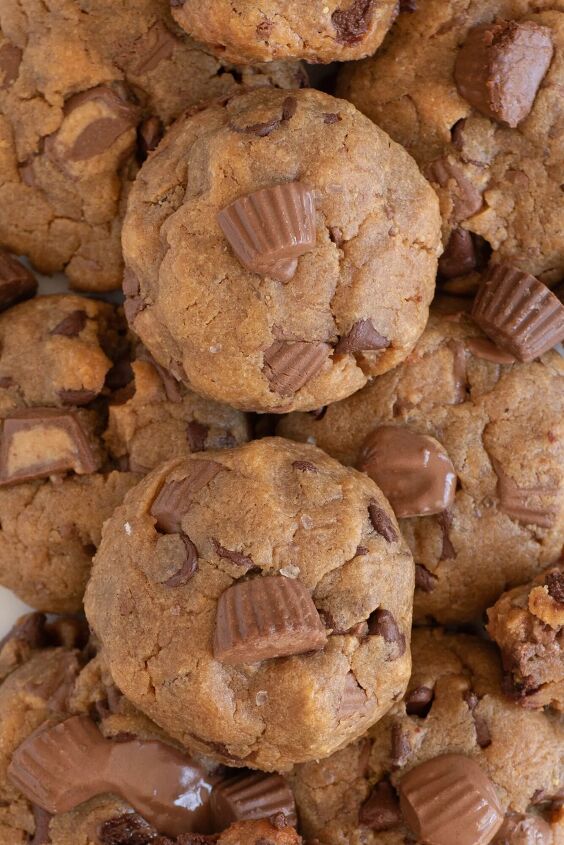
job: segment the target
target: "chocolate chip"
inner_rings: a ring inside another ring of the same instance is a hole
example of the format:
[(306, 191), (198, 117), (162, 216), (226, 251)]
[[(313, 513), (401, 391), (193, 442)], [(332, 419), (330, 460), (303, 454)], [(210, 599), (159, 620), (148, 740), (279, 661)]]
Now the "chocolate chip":
[(235, 125), (231, 124), (231, 129), (236, 132), (243, 133), (254, 134), (260, 137), (266, 137), (272, 133), (275, 130), (279, 128), (282, 121), (278, 116), (268, 121), (252, 124), (241, 128)]
[(406, 694), (405, 701), (406, 711), (408, 715), (415, 715), (424, 718), (428, 715), (431, 709), (434, 698), (434, 690), (426, 686), (422, 686), (412, 690)]
[(278, 814), (283, 815), (289, 825), (295, 825), (297, 820), (294, 796), (286, 781), (279, 774), (266, 774), (253, 772), (240, 774), (226, 779), (218, 784), (214, 789), (211, 796), (211, 811), (215, 829), (223, 830), (238, 821), (266, 818)]
[(396, 769), (405, 766), (411, 754), (412, 749), (409, 738), (403, 730), (401, 722), (397, 721), (393, 723), (391, 734), (391, 755), (390, 760), (392, 768)]
[(0, 50), (0, 73), (2, 73), (3, 78), (0, 84), (0, 90), (8, 88), (18, 77), (19, 69), (23, 55), (21, 49), (9, 42), (3, 44)]
[(452, 222), (460, 222), (465, 220), (481, 209), (483, 203), (482, 194), (465, 175), (462, 165), (444, 157), (431, 162), (425, 169), (425, 176), (431, 182), (446, 190), (452, 204), (451, 218)]
[(151, 515), (155, 517), (157, 529), (165, 533), (178, 533), (180, 529), (181, 519), (191, 506), (195, 494), (209, 484), (224, 467), (215, 461), (201, 460), (195, 460), (190, 462), (186, 470), (186, 475), (181, 479), (165, 482), (155, 499), (150, 509)]
[(101, 824), (98, 835), (102, 845), (149, 845), (158, 837), (158, 832), (139, 815), (135, 813), (127, 813), (109, 820)]
[(206, 442), (209, 430), (208, 426), (193, 420), (186, 425), (186, 433), (191, 452), (200, 452), (205, 450)]
[(398, 798), (391, 784), (387, 780), (382, 780), (373, 787), (369, 796), (362, 805), (359, 812), (359, 824), (377, 832), (390, 830), (400, 825), (401, 817)]
[(85, 311), (81, 309), (72, 312), (62, 319), (49, 333), (52, 335), (62, 335), (68, 337), (76, 337), (82, 332), (86, 325), (87, 321), (87, 315)]
[(324, 113), (323, 115), (324, 123), (328, 125), (334, 124), (340, 122), (342, 119), (340, 113)]
[(403, 656), (406, 650), (406, 637), (401, 632), (392, 613), (382, 608), (379, 608), (371, 614), (368, 621), (368, 632), (370, 636), (381, 636), (385, 642), (393, 646), (389, 660), (393, 660)]
[(221, 558), (226, 559), (238, 566), (243, 567), (247, 569), (253, 567), (254, 565), (252, 558), (242, 553), (230, 550), (222, 546), (216, 539), (212, 539), (212, 544), (217, 555)]
[(325, 646), (327, 636), (318, 612), (306, 587), (299, 580), (276, 575), (236, 582), (221, 595), (218, 602), (214, 643), (214, 656), (216, 660), (231, 664), (257, 663), (262, 660), (319, 650)]
[(424, 592), (429, 593), (434, 590), (439, 579), (434, 575), (424, 566), (420, 564), (415, 564), (415, 583), (416, 589), (419, 589)]
[(347, 335), (340, 338), (335, 348), (335, 354), (343, 354), (375, 350), (380, 350), (390, 346), (390, 341), (377, 332), (370, 319), (365, 319), (355, 322)]
[(309, 461), (297, 460), (292, 463), (292, 467), (296, 470), (306, 472), (319, 473), (319, 470), (317, 466)]
[(326, 362), (331, 351), (329, 345), (321, 342), (289, 341), (275, 341), (269, 348), (264, 351), (264, 365), (262, 371), (269, 383), (272, 390), (283, 396), (292, 396), (316, 375)]
[(456, 559), (456, 552), (450, 538), (450, 530), (452, 526), (453, 519), (451, 511), (444, 511), (436, 517), (442, 536), (442, 546), (439, 561)]
[(444, 251), (439, 260), (438, 268), (439, 274), (443, 279), (451, 279), (466, 275), (477, 268), (477, 256), (472, 235), (469, 231), (461, 228), (455, 228), (452, 232)]
[(156, 149), (162, 138), (164, 133), (164, 128), (161, 120), (156, 116), (151, 116), (143, 121), (138, 131), (138, 136), (139, 156), (141, 161), (145, 160), (150, 152)]
[(352, 4), (346, 9), (338, 9), (334, 11), (331, 17), (336, 33), (336, 40), (340, 43), (346, 46), (351, 46), (364, 39), (365, 35), (367, 34), (374, 4), (374, 0), (353, 0)]
[(18, 302), (31, 298), (36, 294), (38, 286), (37, 280), (31, 272), (13, 256), (4, 250), (0, 249), (0, 311), (4, 310)]
[(64, 405), (80, 406), (87, 405), (95, 399), (98, 394), (96, 391), (81, 389), (62, 389), (56, 392)]
[(457, 56), (454, 69), (454, 78), (461, 96), (482, 114), (513, 127), (517, 126), (530, 112), (542, 81), (550, 65), (553, 53), (553, 43), (550, 29), (528, 21), (499, 21), (494, 23), (481, 25), (471, 29)]
[(184, 545), (185, 549), (185, 561), (179, 570), (171, 577), (167, 580), (163, 582), (165, 587), (174, 588), (185, 585), (193, 576), (198, 568), (198, 550), (194, 544), (186, 534), (180, 532), (180, 538)]
[(490, 731), (484, 717), (476, 712), (479, 702), (479, 698), (475, 692), (469, 690), (464, 693), (464, 698), (472, 715), (475, 727), (477, 744), (483, 749), (489, 747), (492, 742)]
[(282, 121), (288, 121), (295, 115), (297, 108), (297, 102), (296, 98), (290, 96), (285, 99), (283, 103), (282, 110)]
[(545, 583), (548, 589), (549, 595), (558, 603), (564, 604), (564, 572), (554, 571), (548, 574), (545, 579)]
[(395, 543), (399, 539), (399, 535), (395, 528), (391, 519), (383, 508), (375, 502), (371, 502), (368, 506), (368, 514), (374, 530), (378, 534), (388, 543)]

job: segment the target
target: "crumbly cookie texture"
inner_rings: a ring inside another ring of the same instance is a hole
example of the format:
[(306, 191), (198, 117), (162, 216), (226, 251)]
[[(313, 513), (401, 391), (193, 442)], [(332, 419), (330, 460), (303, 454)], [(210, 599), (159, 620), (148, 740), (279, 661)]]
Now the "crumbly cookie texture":
[[(478, 764), (493, 785), (507, 825), (526, 816), (529, 826), (539, 826), (545, 838), (503, 839), (504, 826), (492, 842), (540, 842), (560, 845), (564, 840), (564, 830), (558, 816), (558, 798), (564, 782), (561, 748), (564, 741), (562, 722), (549, 714), (524, 710), (507, 701), (501, 690), (502, 673), (495, 647), (483, 641), (464, 635), (448, 635), (439, 630), (415, 630), (412, 640), (414, 668), (405, 699), (362, 739), (324, 761), (298, 766), (291, 777), (304, 835), (324, 845), (402, 845), (419, 841), (404, 825), (396, 791), (407, 773), (426, 761), (447, 754), (463, 755)], [(450, 801), (457, 800), (456, 791), (450, 791)], [(463, 814), (468, 804), (458, 807)]]
[[(344, 69), (338, 91), (410, 151), (439, 194), (443, 219), (444, 255), (445, 284), (458, 291), (473, 290), (476, 280), (475, 270), (485, 246), (495, 261), (507, 261), (552, 286), (564, 278), (564, 249), (558, 223), (562, 216), (562, 176), (563, 138), (559, 129), (563, 107), (560, 92), (564, 79), (564, 7), (562, 3), (507, 0), (479, 3), (466, 0), (434, 0), (418, 4), (411, 14), (401, 14), (383, 49), (375, 57)], [(491, 37), (494, 49), (485, 57), (475, 56), (482, 73), (490, 69), (490, 89), (485, 79), (483, 96), (499, 82), (500, 93), (508, 102), (499, 104), (500, 114), (491, 116), (464, 83), (481, 81), (462, 62), (470, 38), (479, 41), (481, 36), (486, 50)], [(516, 124), (502, 111), (502, 105), (512, 107), (533, 96), (531, 109)], [(523, 46), (511, 54), (513, 38), (522, 38)], [(490, 28), (483, 37), (474, 28), (482, 25)]]
[[(454, 622), (474, 619), (495, 602), (504, 590), (534, 577), (559, 557), (564, 537), (564, 503), (562, 401), (563, 361), (555, 350), (530, 363), (518, 363), (496, 348), (462, 312), (452, 314), (434, 315), (416, 348), (404, 363), (352, 397), (315, 414), (292, 414), (280, 422), (277, 433), (298, 440), (314, 443), (349, 466), (359, 464), (367, 439), (382, 426), (395, 426), (436, 439), (454, 466), (457, 482), (453, 502), (443, 512), (399, 520), (416, 562), (415, 618)], [(423, 466), (414, 466), (406, 486), (424, 484)]]
[[(373, 375), (386, 371), (406, 357), (423, 329), (433, 293), (439, 238), (439, 221), (435, 195), (407, 154), (349, 104), (312, 89), (287, 94), (269, 88), (234, 97), (177, 123), (142, 170), (131, 194), (124, 230), (126, 313), (132, 327), (158, 361), (200, 393), (246, 410), (273, 411), (310, 409), (353, 393)], [(268, 254), (270, 240), (277, 246), (284, 239), (279, 265), (275, 248)], [(292, 248), (312, 236), (297, 257)], [(270, 253), (273, 266), (261, 266)]]
[(14, 590), (25, 602), (38, 609), (58, 612), (79, 610), (94, 553), (101, 539), (101, 526), (140, 477), (160, 461), (174, 456), (245, 442), (250, 434), (245, 415), (196, 396), (161, 369), (141, 350), (132, 365), (125, 324), (118, 310), (109, 304), (72, 295), (43, 296), (14, 307), (0, 315), (0, 522), (0, 583)]
[(213, 452), (163, 464), (144, 479), (107, 523), (85, 602), (89, 619), (101, 641), (115, 682), (130, 700), (185, 745), (231, 765), (282, 771), (299, 761), (325, 756), (350, 741), (386, 712), (405, 687), (410, 667), (409, 640), (413, 578), (412, 561), (387, 503), (373, 481), (339, 464), (317, 449), (273, 438), (256, 441), (237, 449)]
[(326, 0), (314, 0), (306, 5), (297, 1), (267, 0), (258, 5), (252, 0), (238, 0), (234, 3), (226, 0), (213, 0), (205, 4), (199, 4), (193, 0), (171, 0), (172, 14), (180, 26), (219, 56), (237, 63), (270, 61), (274, 59), (299, 58), (312, 62), (326, 62), (355, 60), (371, 54), (378, 48), (397, 13), (397, 8), (393, 0)]
[(0, 13), (0, 243), (19, 254), (26, 254), (41, 271), (50, 273), (64, 268), (74, 288), (100, 292), (120, 286), (123, 270), (120, 243), (121, 221), (130, 186), (140, 162), (161, 138), (163, 128), (189, 107), (244, 85), (278, 84), (292, 88), (305, 83), (300, 65), (275, 65), (238, 72), (221, 63), (196, 45), (173, 23), (166, 0), (137, 0), (133, 3), (102, 0), (86, 7), (78, 0), (63, 0), (41, 5), (32, 0), (5, 0)]
[(532, 582), (504, 593), (488, 613), (488, 632), (500, 648), (509, 686), (508, 690), (523, 707), (538, 708), (548, 705), (564, 711), (564, 567), (555, 565), (540, 575)]

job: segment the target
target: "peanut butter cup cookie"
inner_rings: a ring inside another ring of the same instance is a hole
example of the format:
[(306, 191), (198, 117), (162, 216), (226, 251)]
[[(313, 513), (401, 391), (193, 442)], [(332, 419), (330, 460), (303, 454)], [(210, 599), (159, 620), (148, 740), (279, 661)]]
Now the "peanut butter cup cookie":
[(141, 482), (107, 523), (86, 596), (87, 615), (102, 644), (115, 683), (131, 701), (183, 744), (231, 765), (284, 771), (297, 762), (325, 756), (355, 738), (386, 712), (405, 687), (410, 667), (409, 639), (414, 566), (389, 505), (372, 480), (341, 465), (313, 447), (270, 438), (235, 449), (212, 452), (162, 464)]
[(282, 420), (277, 432), (293, 439), (314, 443), (346, 464), (355, 465), (373, 477), (391, 502), (416, 562), (415, 619), (431, 618), (444, 622), (470, 620), (490, 607), (506, 588), (528, 581), (559, 557), (564, 539), (564, 470), (563, 389), (564, 363), (558, 352), (550, 350), (534, 361), (522, 362), (487, 338), (464, 313), (433, 316), (417, 347), (405, 362), (349, 399), (312, 414), (293, 414)]
[(439, 240), (439, 220), (435, 194), (406, 153), (348, 103), (310, 89), (289, 95), (271, 88), (236, 96), (177, 123), (142, 170), (131, 193), (124, 230), (126, 314), (131, 325), (158, 362), (203, 395), (246, 410), (273, 411), (314, 408), (355, 392), (373, 375), (387, 371), (406, 357), (424, 328), (433, 291)]
[(104, 291), (119, 287), (122, 277), (120, 229), (128, 191), (140, 162), (158, 142), (165, 127), (187, 108), (203, 100), (220, 96), (243, 84), (276, 84), (293, 88), (305, 81), (301, 66), (274, 65), (238, 73), (201, 50), (178, 28), (170, 16), (167, 0), (91, 0), (57, 0), (46, 5), (30, 0), (3, 0), (0, 10), (0, 244), (29, 257), (43, 273), (64, 269), (75, 289)]
[(395, 0), (316, 0), (306, 3), (301, 0), (265, 0), (259, 4), (251, 0), (209, 0), (204, 4), (191, 0), (170, 0), (173, 16), (181, 27), (221, 58), (240, 64), (271, 61), (275, 59), (300, 58), (312, 62), (327, 62), (357, 59), (372, 54), (381, 43), (397, 12)]
[(476, 273), (491, 251), (496, 261), (507, 261), (553, 287), (564, 278), (564, 244), (561, 228), (564, 204), (561, 186), (564, 178), (563, 99), (560, 93), (564, 82), (564, 7), (561, 2), (518, 0), (493, 0), (484, 4), (462, 0), (418, 0), (410, 14), (401, 14), (382, 50), (374, 57), (344, 69), (339, 91), (412, 153), (440, 197), (445, 249), (439, 267), (444, 286), (457, 292), (475, 288)]
[(439, 631), (415, 630), (413, 637), (414, 670), (404, 700), (362, 739), (324, 761), (298, 766), (291, 779), (305, 836), (322, 845), (400, 845), (422, 843), (443, 845), (562, 845), (564, 830), (560, 805), (564, 778), (562, 751), (564, 736), (563, 722), (553, 714), (518, 709), (504, 697), (501, 687), (502, 674), (495, 646), (466, 635), (446, 635)]

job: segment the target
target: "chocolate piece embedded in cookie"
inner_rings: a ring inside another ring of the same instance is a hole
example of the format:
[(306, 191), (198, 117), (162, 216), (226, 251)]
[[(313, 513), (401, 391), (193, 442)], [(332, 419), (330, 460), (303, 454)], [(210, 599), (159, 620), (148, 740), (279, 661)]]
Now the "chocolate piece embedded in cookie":
[(295, 802), (292, 792), (284, 778), (277, 774), (246, 773), (226, 778), (214, 787), (211, 794), (210, 804), (214, 828), (221, 831), (236, 821), (267, 818), (282, 816), (286, 825), (295, 825), (297, 821)]
[(5, 309), (16, 303), (34, 296), (37, 291), (38, 285), (36, 278), (21, 262), (4, 250), (0, 248), (0, 311)]

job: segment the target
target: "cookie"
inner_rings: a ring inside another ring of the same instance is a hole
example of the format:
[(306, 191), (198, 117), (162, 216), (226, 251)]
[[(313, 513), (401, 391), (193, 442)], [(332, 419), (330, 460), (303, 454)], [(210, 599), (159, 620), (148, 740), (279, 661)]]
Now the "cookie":
[(533, 578), (559, 557), (564, 539), (563, 360), (554, 350), (529, 363), (520, 362), (485, 337), (467, 315), (460, 313), (433, 316), (415, 350), (403, 364), (345, 401), (312, 414), (292, 414), (279, 423), (278, 434), (315, 444), (346, 464), (359, 466), (378, 480), (395, 510), (416, 562), (415, 618), (420, 622), (429, 618), (448, 623), (474, 619), (490, 607), (504, 590)]
[(45, 611), (72, 611), (79, 610), (93, 555), (100, 540), (102, 524), (144, 472), (160, 460), (214, 446), (243, 442), (249, 437), (244, 415), (195, 396), (145, 359), (128, 364), (129, 347), (124, 321), (112, 305), (72, 295), (40, 297), (0, 314), (0, 419), (3, 425), (0, 446), (0, 581), (32, 606)]
[(203, 395), (245, 410), (270, 411), (310, 409), (353, 393), (373, 375), (387, 371), (405, 358), (423, 329), (433, 291), (439, 236), (436, 197), (405, 152), (347, 103), (310, 89), (288, 95), (270, 88), (237, 96), (178, 123), (143, 168), (131, 194), (124, 230), (126, 314), (132, 327), (160, 364)]
[(538, 576), (533, 582), (513, 589), (503, 594), (488, 612), (488, 632), (500, 649), (507, 676), (507, 690), (518, 703), (527, 708), (540, 708), (548, 705), (564, 711), (564, 572), (562, 566), (555, 566)]
[(413, 674), (404, 700), (362, 739), (327, 759), (297, 767), (292, 780), (304, 835), (323, 845), (401, 845), (424, 842), (464, 845), (496, 844), (559, 845), (564, 841), (564, 828), (557, 807), (564, 781), (562, 750), (564, 738), (562, 721), (546, 713), (524, 710), (507, 701), (501, 690), (502, 671), (495, 647), (477, 638), (422, 629), (413, 631)]
[(129, 189), (140, 162), (159, 141), (164, 127), (192, 105), (238, 88), (240, 79), (246, 86), (274, 83), (293, 88), (305, 82), (301, 66), (278, 65), (239, 72), (208, 55), (183, 34), (170, 17), (167, 0), (137, 0), (132, 4), (98, 0), (85, 10), (79, 0), (62, 0), (37, 6), (32, 0), (5, 0), (0, 15), (0, 243), (17, 253), (27, 255), (43, 273), (65, 270), (73, 288), (100, 292), (120, 287), (122, 276), (120, 237), (121, 221)]
[[(0, 665), (3, 669), (0, 687), (0, 842), (9, 845), (31, 842), (61, 845), (199, 845), (212, 841), (230, 845), (259, 842), (262, 835), (275, 845), (298, 845), (301, 841), (290, 823), (296, 819), (292, 791), (280, 776), (251, 775), (255, 784), (238, 801), (231, 785), (235, 779), (208, 762), (190, 756), (129, 703), (112, 683), (101, 655), (94, 655), (94, 643), (87, 643), (88, 631), (76, 618), (61, 617), (49, 622), (39, 613), (21, 619), (0, 646)], [(227, 792), (232, 798), (227, 814), (222, 803)], [(265, 819), (272, 809), (272, 821)]]
[(314, 448), (267, 437), (236, 449), (211, 452), (160, 465), (135, 488), (107, 523), (85, 600), (89, 620), (101, 642), (115, 683), (132, 702), (184, 745), (228, 764), (283, 772), (299, 761), (325, 756), (355, 738), (388, 709), (402, 692), (410, 671), (409, 639), (413, 578), (412, 562), (387, 502), (371, 479), (342, 466)]
[(445, 288), (465, 293), (474, 290), (478, 271), (491, 253), (494, 262), (508, 262), (553, 287), (564, 278), (564, 248), (559, 224), (563, 212), (562, 189), (564, 141), (558, 129), (563, 107), (559, 92), (564, 80), (564, 7), (560, 3), (501, 0), (470, 5), (464, 0), (421, 0), (410, 14), (401, 14), (382, 50), (376, 56), (344, 69), (338, 90), (412, 153), (440, 197), (445, 249), (439, 267)]
[(223, 0), (212, 0), (204, 5), (193, 0), (171, 0), (172, 13), (178, 24), (196, 39), (221, 58), (240, 64), (271, 61), (276, 59), (299, 58), (312, 62), (348, 61), (370, 55), (378, 48), (397, 13), (396, 4), (391, 0), (376, 3), (372, 0), (315, 0), (306, 6), (296, 0), (267, 0), (258, 5), (251, 0), (238, 0), (234, 3)]

